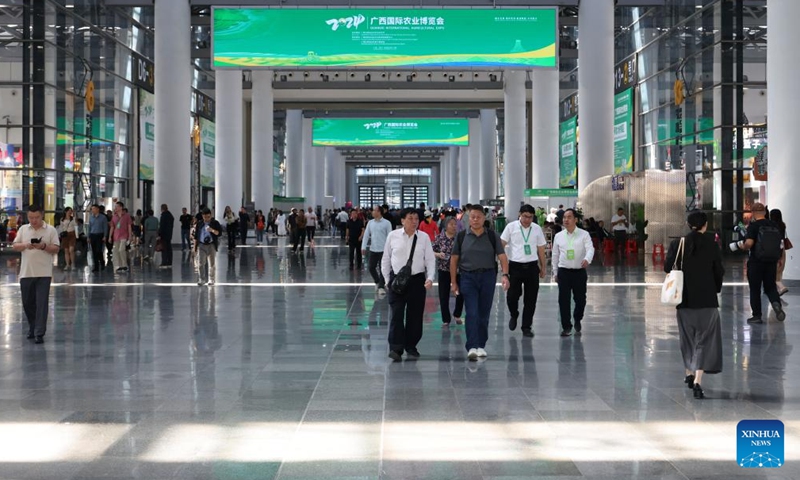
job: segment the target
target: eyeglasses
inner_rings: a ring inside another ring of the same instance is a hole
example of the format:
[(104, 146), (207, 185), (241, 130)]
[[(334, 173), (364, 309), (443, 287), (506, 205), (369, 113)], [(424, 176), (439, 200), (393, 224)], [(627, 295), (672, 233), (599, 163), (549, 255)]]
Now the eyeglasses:
[(522, 218), (528, 219), (532, 219), (535, 217), (531, 214), (523, 214), (519, 216)]

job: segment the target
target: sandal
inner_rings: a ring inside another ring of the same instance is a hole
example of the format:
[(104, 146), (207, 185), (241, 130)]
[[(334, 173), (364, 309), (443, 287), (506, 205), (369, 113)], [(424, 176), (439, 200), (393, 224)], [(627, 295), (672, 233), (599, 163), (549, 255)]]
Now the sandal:
[(458, 317), (454, 317), (455, 321), (457, 325), (461, 325), (463, 324), (463, 320), (462, 319)]

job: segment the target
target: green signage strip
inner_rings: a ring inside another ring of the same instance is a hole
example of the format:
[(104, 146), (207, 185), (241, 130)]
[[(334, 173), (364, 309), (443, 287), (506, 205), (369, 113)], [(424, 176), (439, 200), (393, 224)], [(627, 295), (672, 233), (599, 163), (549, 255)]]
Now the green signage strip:
[(403, 118), (318, 118), (313, 120), (312, 139), (312, 146), (378, 146), (387, 147), (410, 146), (420, 147), (431, 146), (469, 146), (469, 125), (467, 119)]
[(557, 68), (557, 10), (553, 8), (513, 9), (444, 9), (306, 8), (292, 9), (270, 8), (220, 8), (213, 8), (213, 64), (215, 68), (316, 68), (339, 67), (394, 68), (422, 67), (525, 68)]
[(572, 117), (560, 123), (560, 137), (559, 186), (562, 188), (577, 186), (577, 115)]
[(633, 89), (629, 88), (616, 94), (614, 98), (614, 174), (617, 175), (633, 171), (633, 137), (632, 133), (633, 111)]
[(524, 192), (524, 196), (529, 197), (578, 197), (578, 189), (564, 189), (526, 189)]

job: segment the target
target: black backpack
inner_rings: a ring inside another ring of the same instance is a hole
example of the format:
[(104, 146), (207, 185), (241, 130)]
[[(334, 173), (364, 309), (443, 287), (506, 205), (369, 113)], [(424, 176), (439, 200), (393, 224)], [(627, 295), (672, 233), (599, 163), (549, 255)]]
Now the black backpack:
[(783, 237), (779, 228), (773, 222), (768, 222), (760, 225), (754, 250), (755, 258), (763, 262), (775, 262), (779, 261), (782, 255), (781, 244)]
[[(493, 249), (493, 252), (496, 252), (496, 233), (492, 230), (485, 229), (485, 234), (489, 235), (489, 239)], [(456, 239), (457, 244), (460, 252), (461, 252), (463, 244), (464, 239), (467, 231), (463, 230), (457, 234)], [(495, 260), (495, 271), (497, 271), (497, 263)]]

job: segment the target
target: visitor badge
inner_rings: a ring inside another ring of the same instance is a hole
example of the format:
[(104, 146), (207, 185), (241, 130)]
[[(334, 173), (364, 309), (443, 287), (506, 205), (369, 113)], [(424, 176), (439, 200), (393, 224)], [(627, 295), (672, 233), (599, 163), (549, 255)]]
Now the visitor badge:
[(121, 222), (117, 222), (116, 228), (118, 229), (121, 228)]
[(571, 249), (566, 251), (567, 260), (574, 260), (575, 258), (575, 250), (573, 249)]
[(532, 254), (532, 250), (530, 245), (525, 244), (524, 247), (524, 254), (526, 255), (530, 255)]

